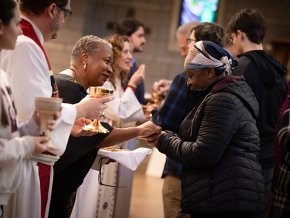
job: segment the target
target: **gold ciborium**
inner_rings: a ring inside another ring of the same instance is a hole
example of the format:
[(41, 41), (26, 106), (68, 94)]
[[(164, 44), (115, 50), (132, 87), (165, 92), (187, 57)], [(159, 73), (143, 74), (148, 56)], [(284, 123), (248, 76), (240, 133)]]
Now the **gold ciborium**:
[[(109, 89), (104, 87), (96, 86), (98, 87), (89, 87), (88, 92), (91, 97), (96, 98), (104, 97), (108, 96), (112, 96), (114, 91), (113, 89)], [(104, 127), (102, 125), (100, 121), (100, 119), (94, 119), (92, 123), (83, 127), (83, 130), (98, 133), (108, 133), (109, 131)], [(103, 112), (102, 112), (100, 117), (104, 116), (103, 115)]]

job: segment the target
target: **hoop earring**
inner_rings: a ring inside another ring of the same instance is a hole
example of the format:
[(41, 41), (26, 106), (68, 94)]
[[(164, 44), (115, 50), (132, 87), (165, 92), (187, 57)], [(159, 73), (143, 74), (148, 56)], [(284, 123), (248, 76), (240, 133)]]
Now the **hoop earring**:
[(83, 69), (86, 70), (87, 68), (87, 64), (84, 64)]

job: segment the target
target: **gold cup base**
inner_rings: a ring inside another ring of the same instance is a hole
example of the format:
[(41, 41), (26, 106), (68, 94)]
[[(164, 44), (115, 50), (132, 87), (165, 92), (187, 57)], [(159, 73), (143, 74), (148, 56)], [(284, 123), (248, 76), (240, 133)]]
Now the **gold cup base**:
[(109, 133), (109, 129), (108, 131), (101, 123), (100, 120), (96, 120), (96, 118), (91, 124), (87, 125), (86, 124), (83, 128), (84, 131), (87, 131), (97, 133), (102, 133), (104, 134)]

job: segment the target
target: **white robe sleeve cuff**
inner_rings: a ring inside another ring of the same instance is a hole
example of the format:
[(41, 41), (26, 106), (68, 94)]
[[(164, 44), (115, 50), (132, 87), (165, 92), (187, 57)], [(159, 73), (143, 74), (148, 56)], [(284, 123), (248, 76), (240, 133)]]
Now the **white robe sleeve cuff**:
[(60, 118), (54, 131), (51, 132), (49, 136), (50, 136), (52, 144), (57, 148), (56, 150), (52, 150), (51, 152), (56, 155), (60, 155), (59, 156), (63, 154), (66, 148), (67, 143), (69, 138), (72, 127), (74, 124), (76, 116), (76, 109), (74, 105), (62, 103), (62, 109)]

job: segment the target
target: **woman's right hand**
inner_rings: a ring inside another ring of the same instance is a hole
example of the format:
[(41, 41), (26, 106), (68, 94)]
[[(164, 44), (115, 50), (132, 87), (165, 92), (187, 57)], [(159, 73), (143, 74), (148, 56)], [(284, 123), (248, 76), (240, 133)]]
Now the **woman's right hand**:
[(91, 136), (96, 134), (98, 133), (92, 132), (91, 132), (83, 130), (83, 127), (86, 125), (88, 125), (92, 123), (92, 121), (88, 119), (84, 118), (79, 118), (81, 119), (77, 119), (74, 124), (71, 131), (71, 135), (74, 137), (89, 136)]
[(99, 118), (106, 106), (105, 107), (105, 103), (110, 101), (114, 99), (114, 97), (113, 96), (107, 97), (93, 98), (88, 95), (79, 102), (80, 103), (75, 104), (77, 111), (77, 115), (76, 119), (82, 118), (84, 117), (88, 119), (92, 119)]
[(148, 121), (142, 124), (137, 127), (138, 128), (140, 129), (139, 136), (140, 139), (150, 137), (148, 136), (154, 135), (158, 135), (160, 134), (162, 130), (161, 127), (160, 127), (156, 125), (151, 121)]
[(129, 81), (128, 85), (133, 85), (131, 86), (135, 87), (141, 83), (143, 80), (144, 82), (145, 76), (145, 66), (143, 63), (132, 76), (130, 80)]
[(158, 95), (166, 95), (166, 94), (168, 91), (172, 83), (172, 80), (160, 79), (162, 80), (160, 80), (156, 82), (155, 81), (152, 88), (152, 92), (158, 93), (156, 94)]
[(44, 152), (48, 150), (48, 147), (45, 145), (43, 144), (49, 141), (51, 139), (47, 136), (35, 136), (37, 137), (33, 137), (34, 142), (35, 146), (34, 151), (36, 153), (40, 153)]

